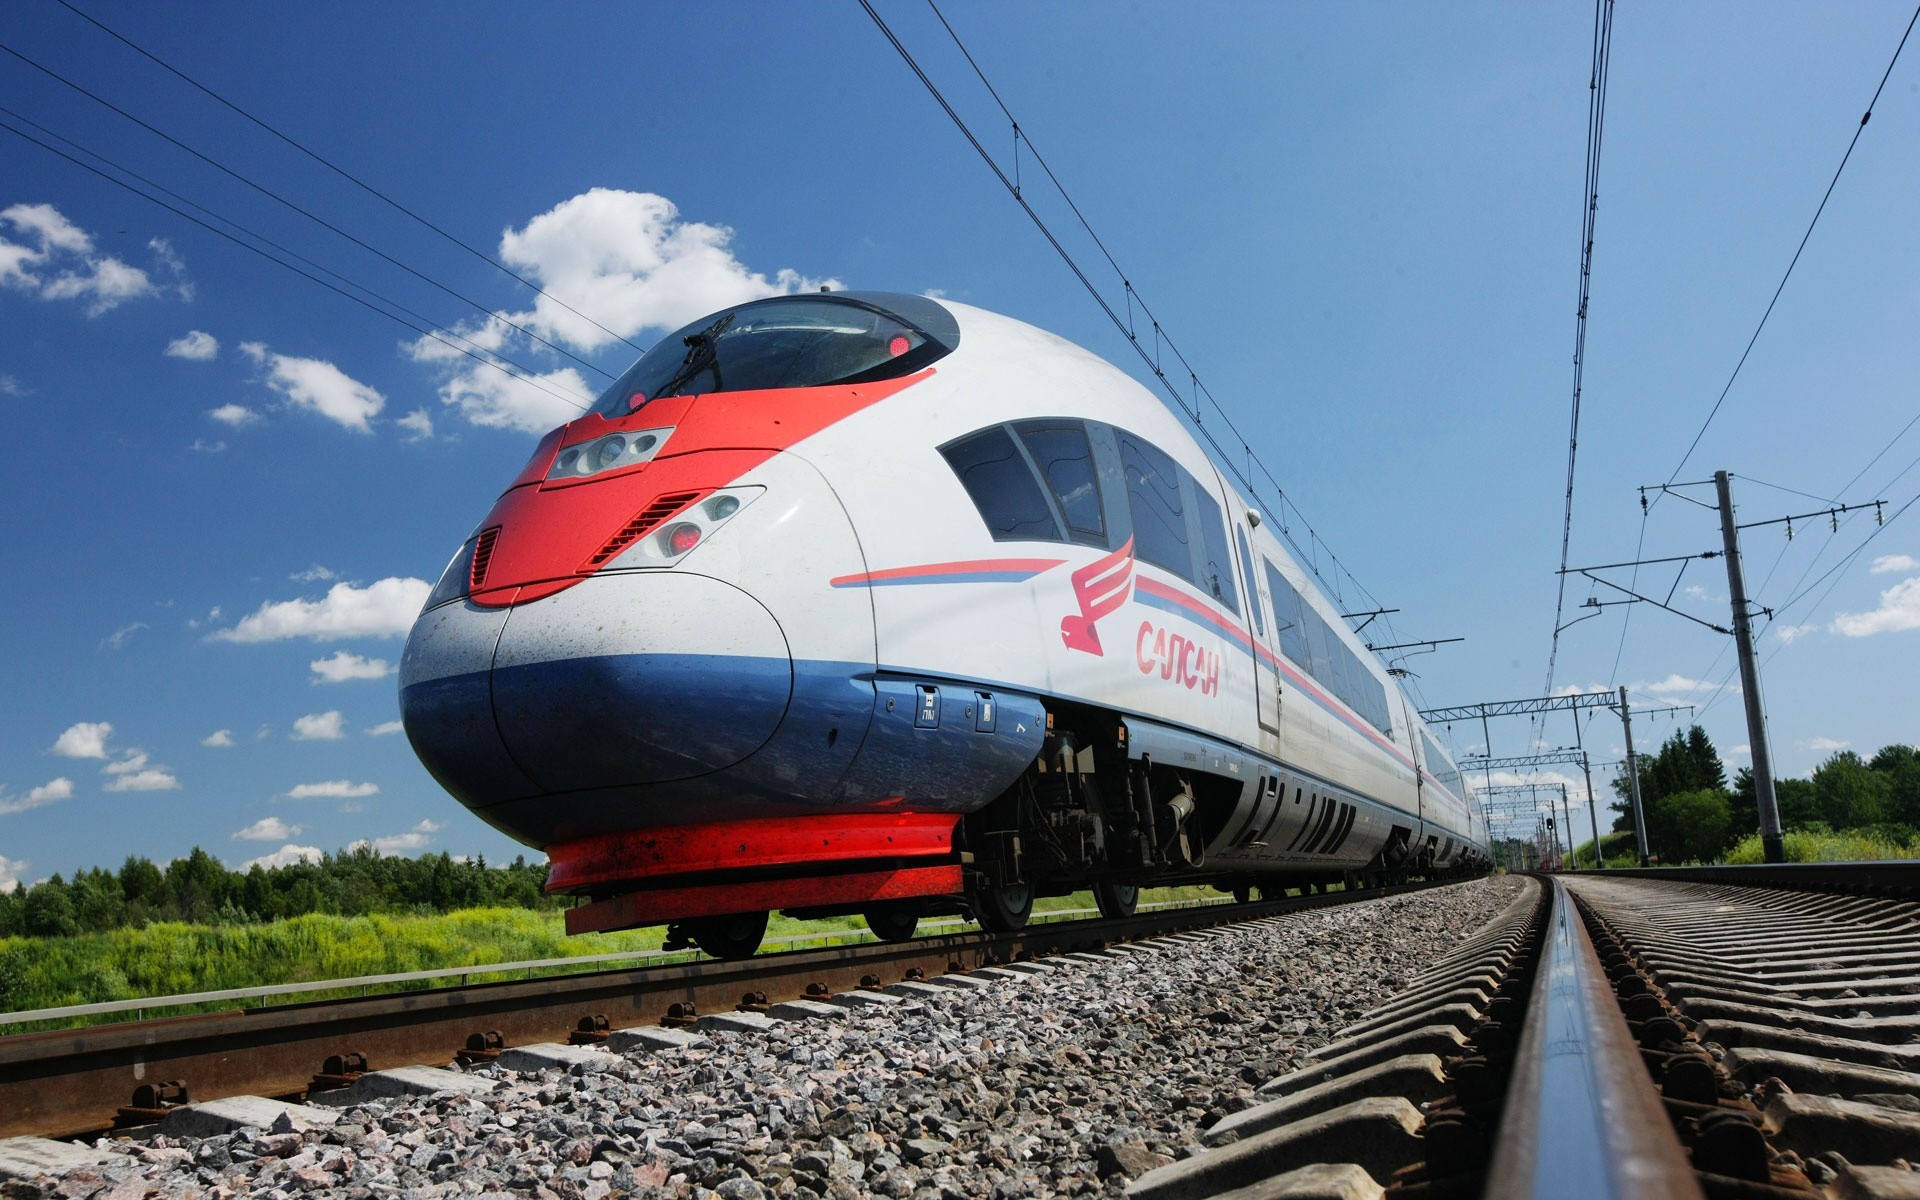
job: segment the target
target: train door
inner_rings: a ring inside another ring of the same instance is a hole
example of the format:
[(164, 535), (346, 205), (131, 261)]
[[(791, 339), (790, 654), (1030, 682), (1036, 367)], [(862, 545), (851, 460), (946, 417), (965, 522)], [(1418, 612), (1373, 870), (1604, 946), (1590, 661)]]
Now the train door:
[(1270, 617), (1272, 600), (1267, 587), (1254, 571), (1254, 561), (1244, 527), (1236, 521), (1235, 535), (1241, 573), (1246, 584), (1253, 637), (1252, 647), (1255, 664), (1255, 686), (1258, 719), (1262, 729), (1277, 741), (1272, 750), (1277, 756), (1282, 696), (1274, 647), (1277, 627)]

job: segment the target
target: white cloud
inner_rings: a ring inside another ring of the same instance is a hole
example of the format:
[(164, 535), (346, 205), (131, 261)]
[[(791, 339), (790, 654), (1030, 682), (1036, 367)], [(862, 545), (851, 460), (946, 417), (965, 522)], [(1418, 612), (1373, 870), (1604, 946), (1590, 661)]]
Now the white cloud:
[(1730, 680), (1718, 685), (1704, 681), (1691, 679), (1677, 674), (1671, 674), (1665, 679), (1652, 682), (1637, 682), (1629, 685), (1629, 691), (1642, 692), (1664, 697), (1674, 695), (1719, 691), (1723, 689), (1733, 694), (1738, 694), (1740, 690), (1739, 684)]
[(24, 397), (32, 394), (32, 390), (22, 383), (15, 377), (9, 374), (0, 374), (0, 394), (15, 397)]
[(342, 713), (338, 710), (330, 710), (323, 713), (303, 715), (293, 722), (293, 731), (290, 736), (294, 740), (337, 740), (344, 737)]
[(1879, 608), (1867, 613), (1838, 613), (1830, 626), (1831, 631), (1850, 637), (1866, 637), (1882, 633), (1897, 632), (1920, 628), (1920, 575), (1900, 582), (1881, 592)]
[(394, 673), (395, 668), (384, 659), (368, 658), (342, 650), (329, 657), (311, 662), (310, 667), (316, 676), (313, 683), (339, 683), (349, 681), (379, 679)]
[(260, 342), (241, 343), (241, 351), (268, 368), (267, 385), (285, 396), (297, 406), (307, 408), (349, 429), (364, 433), (371, 433), (370, 419), (378, 414), (385, 405), (385, 397), (373, 388), (350, 377), (333, 364), (324, 360), (296, 357), (274, 353)]
[(1876, 575), (1889, 573), (1920, 570), (1920, 560), (1904, 554), (1875, 557), (1869, 572)]
[(109, 775), (123, 775), (140, 771), (148, 766), (150, 757), (144, 750), (130, 749), (123, 752), (122, 757), (104, 766), (102, 772)]
[(223, 728), (215, 731), (201, 740), (201, 745), (214, 748), (229, 748), (236, 745), (231, 731)]
[(206, 411), (206, 415), (215, 420), (236, 428), (250, 424), (261, 419), (255, 411), (239, 403), (229, 403)]
[(403, 723), (397, 719), (379, 724), (369, 728), (364, 732), (369, 736), (387, 736), (403, 732)]
[(381, 854), (403, 854), (425, 848), (432, 840), (431, 835), (438, 832), (444, 826), (431, 820), (424, 820), (406, 833), (368, 840), (363, 838), (351, 844), (351, 850), (369, 847)]
[(416, 578), (387, 577), (361, 589), (345, 582), (335, 584), (321, 601), (300, 599), (266, 603), (231, 629), (209, 634), (211, 640), (256, 643), (304, 637), (317, 641), (404, 635), (425, 603), (431, 588), (426, 581)]
[(118, 759), (107, 764), (101, 771), (110, 778), (103, 790), (114, 793), (177, 790), (181, 786), (171, 769), (163, 765), (151, 764), (149, 754), (140, 749), (129, 749)]
[(172, 340), (163, 351), (165, 356), (195, 361), (208, 361), (218, 356), (219, 341), (212, 335), (200, 330), (193, 330), (179, 338)]
[[(111, 256), (95, 256), (92, 238), (50, 204), (17, 204), (0, 211), (0, 227), (10, 227), (21, 242), (0, 236), (0, 284), (50, 301), (71, 300), (85, 301), (88, 316), (98, 316), (130, 300), (160, 293), (160, 289), (146, 272)], [(180, 280), (184, 266), (168, 244), (157, 240), (149, 243), (159, 265)], [(183, 282), (179, 286), (183, 294), (191, 287)]]
[[(682, 220), (674, 203), (656, 194), (596, 188), (565, 201), (501, 236), (500, 259), (552, 294), (539, 296), (528, 311), (495, 313), (485, 322), (456, 327), (446, 341), (471, 340), (484, 354), (521, 339), (509, 322), (552, 342), (590, 351), (650, 329), (672, 329), (711, 311), (758, 298), (840, 285), (837, 280), (815, 280), (785, 268), (770, 278), (741, 264), (729, 247), (734, 234), (726, 227)], [(576, 415), (576, 409), (550, 392), (560, 392), (590, 403), (595, 391), (571, 367), (539, 376), (537, 384), (514, 379), (429, 336), (412, 344), (417, 361), (440, 364), (450, 373), (440, 397), (476, 424), (542, 431)], [(551, 299), (563, 295), (572, 309)]]
[(112, 724), (105, 722), (81, 722), (75, 724), (62, 733), (48, 752), (64, 757), (79, 758), (106, 759), (107, 755), (105, 744), (113, 729)]
[(299, 863), (319, 863), (323, 856), (322, 851), (315, 847), (301, 846), (289, 843), (272, 853), (245, 862), (237, 869), (243, 872), (248, 871), (256, 865), (269, 870)]
[(230, 835), (231, 840), (270, 841), (283, 841), (299, 834), (302, 827), (289, 825), (278, 817), (266, 817)]
[(150, 627), (144, 622), (134, 622), (118, 629), (101, 641), (100, 648), (107, 651), (117, 651), (123, 648), (136, 633)]
[(26, 860), (16, 860), (0, 856), (0, 891), (11, 893), (22, 881), (22, 877), (31, 863)]
[(430, 439), (434, 432), (431, 414), (423, 407), (397, 419), (397, 424), (411, 433), (413, 437), (409, 439), (413, 441)]
[(1817, 631), (1817, 627), (1813, 624), (1777, 625), (1771, 632), (1784, 644), (1791, 644), (1809, 634)]
[(193, 451), (203, 453), (214, 454), (223, 453), (227, 448), (227, 444), (223, 441), (217, 441), (209, 442), (203, 439), (196, 438), (189, 448)]
[(1797, 744), (1800, 748), (1811, 751), (1823, 753), (1844, 750), (1851, 744), (1847, 741), (1835, 739), (1823, 736), (1817, 736), (1800, 740)]
[(74, 786), (70, 779), (60, 777), (32, 789), (22, 796), (14, 797), (5, 795), (4, 786), (0, 784), (0, 815), (8, 815), (26, 811), (71, 798)]
[(153, 767), (118, 773), (104, 787), (105, 791), (114, 793), (177, 790), (182, 786), (167, 767)]
[(371, 782), (352, 783), (346, 780), (335, 780), (297, 785), (286, 794), (288, 799), (298, 800), (309, 799), (343, 799), (360, 798), (378, 794), (380, 790), (379, 786)]
[(305, 583), (333, 581), (339, 578), (338, 573), (323, 565), (317, 563), (306, 569), (292, 574), (288, 578), (293, 581)]

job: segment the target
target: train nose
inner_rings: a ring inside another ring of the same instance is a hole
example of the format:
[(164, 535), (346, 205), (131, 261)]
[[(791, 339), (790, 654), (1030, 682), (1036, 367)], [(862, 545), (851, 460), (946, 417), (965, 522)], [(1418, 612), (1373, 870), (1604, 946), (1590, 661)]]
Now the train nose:
[(748, 757), (774, 734), (786, 712), (793, 690), (793, 666), (784, 633), (767, 609), (740, 588), (692, 572), (604, 572), (554, 596), (502, 610), (484, 610), (462, 602), (424, 613), (409, 642), (402, 669), (402, 710), (408, 734), (432, 773), (469, 807), (477, 809), (524, 795), (670, 782), (725, 769)]

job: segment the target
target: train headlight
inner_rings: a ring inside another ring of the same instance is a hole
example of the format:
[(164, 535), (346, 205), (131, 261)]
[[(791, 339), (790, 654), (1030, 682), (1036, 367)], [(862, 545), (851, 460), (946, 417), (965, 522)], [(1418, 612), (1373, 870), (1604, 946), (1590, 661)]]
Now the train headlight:
[(691, 522), (680, 522), (671, 527), (665, 534), (666, 545), (669, 553), (676, 557), (692, 551), (699, 543), (703, 534), (700, 526)]
[(623, 551), (609, 565), (618, 568), (656, 567), (673, 565), (712, 538), (718, 529), (764, 493), (765, 487), (748, 485), (731, 487), (711, 493), (677, 513), (672, 520), (654, 528)]
[(656, 457), (674, 429), (670, 427), (621, 434), (609, 434), (588, 443), (568, 447), (557, 456), (547, 476), (549, 481), (587, 478), (604, 472), (642, 464)]

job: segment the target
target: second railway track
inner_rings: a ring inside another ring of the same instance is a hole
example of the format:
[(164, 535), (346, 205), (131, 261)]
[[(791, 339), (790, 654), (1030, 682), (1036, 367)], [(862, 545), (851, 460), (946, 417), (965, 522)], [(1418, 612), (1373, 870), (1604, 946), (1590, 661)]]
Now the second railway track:
[(1910, 873), (1882, 867), (1871, 873), (1723, 872), (1680, 879), (1613, 875), (1491, 881), (1380, 904), (1250, 920), (1215, 933), (1173, 934), (1042, 964), (1026, 975), (980, 970), (946, 988), (914, 987), (891, 1011), (714, 1033), (710, 1049), (547, 1071), (532, 1053), (474, 1068), (476, 1094), (349, 1107), (337, 1123), (290, 1136), (247, 1130), (210, 1138), (72, 1147), (103, 1162), (37, 1184), (87, 1196), (85, 1171), (117, 1186), (225, 1186), (229, 1192), (335, 1188), (341, 1195), (494, 1186), (555, 1195), (767, 1196), (1121, 1194), (1144, 1200), (1215, 1197), (1700, 1196), (1761, 1199), (1920, 1196), (1920, 1039), (1920, 911)]

